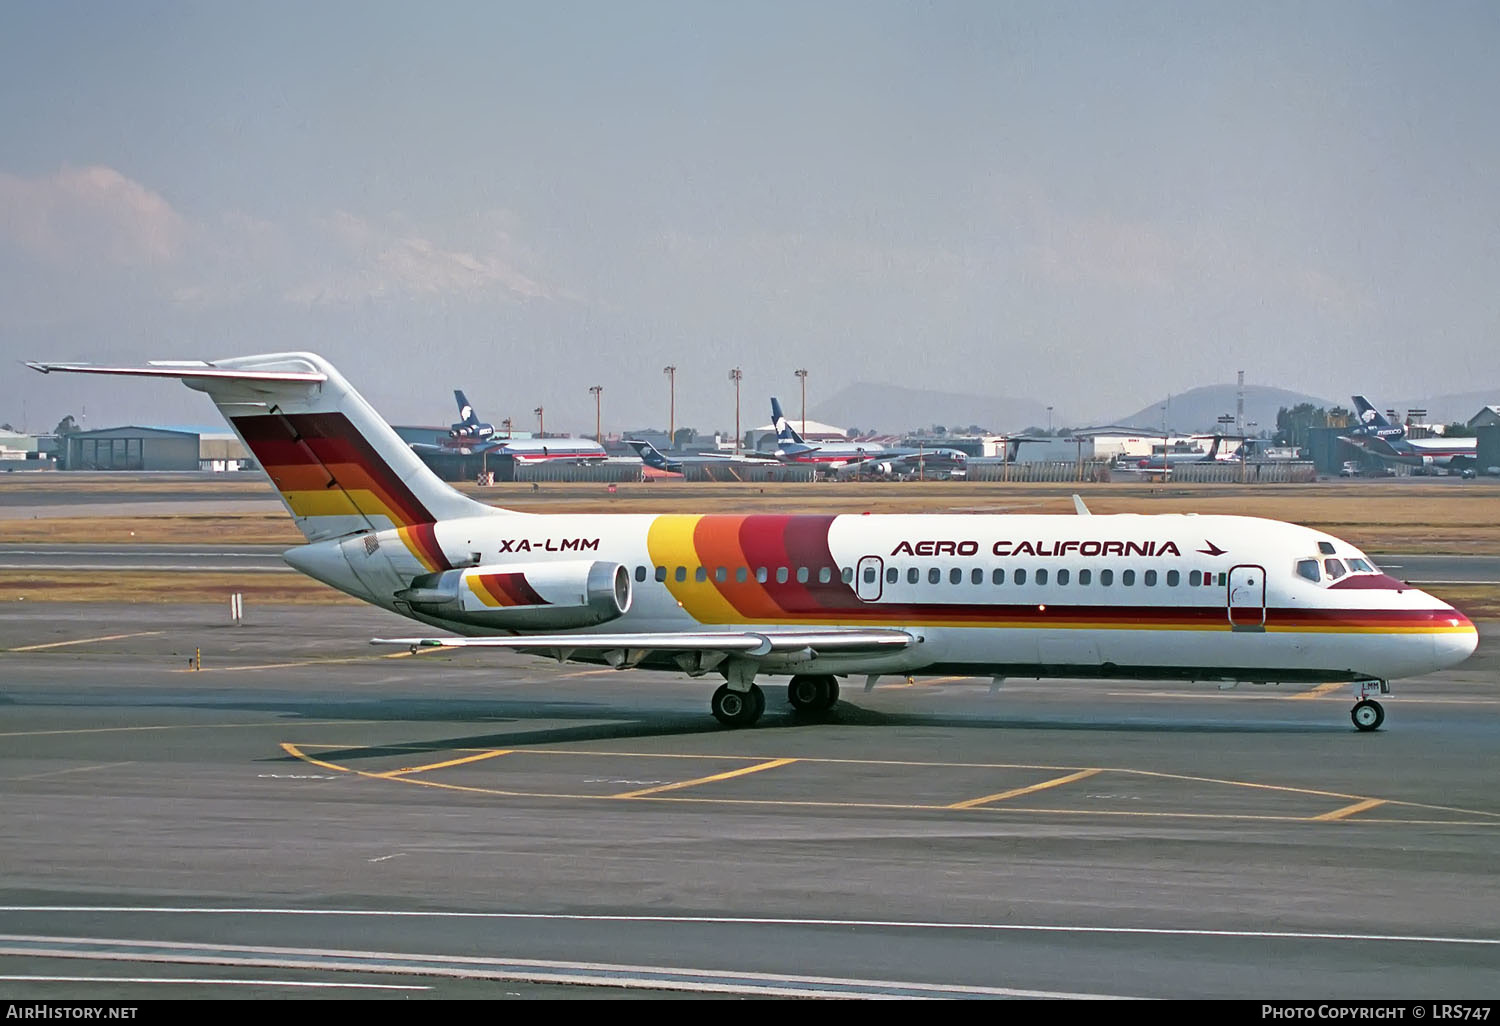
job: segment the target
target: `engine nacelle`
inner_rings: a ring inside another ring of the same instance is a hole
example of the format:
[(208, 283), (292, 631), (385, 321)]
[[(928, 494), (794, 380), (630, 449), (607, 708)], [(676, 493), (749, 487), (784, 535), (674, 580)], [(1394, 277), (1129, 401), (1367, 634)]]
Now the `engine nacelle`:
[(396, 598), (407, 603), (417, 613), (466, 624), (516, 630), (557, 630), (597, 625), (623, 616), (631, 606), (634, 591), (628, 569), (619, 563), (600, 561), (559, 562), (491, 565), (449, 570), (415, 577), (408, 588), (396, 593)]

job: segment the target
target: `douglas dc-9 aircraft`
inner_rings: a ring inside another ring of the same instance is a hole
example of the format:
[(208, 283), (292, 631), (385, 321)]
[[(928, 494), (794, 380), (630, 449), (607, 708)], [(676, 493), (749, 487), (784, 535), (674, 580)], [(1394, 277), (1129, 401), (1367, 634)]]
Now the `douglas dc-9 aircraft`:
[(799, 713), (825, 710), (837, 701), (840, 677), (919, 674), (1163, 679), (1239, 682), (1353, 682), (1356, 701), (1351, 716), (1360, 731), (1380, 727), (1389, 680), (1452, 667), (1474, 652), (1478, 637), (1471, 621), (1447, 604), (1382, 573), (1355, 546), (1317, 530), (1248, 516), (1093, 515), (1077, 500), (1078, 515), (728, 515), (522, 514), (480, 504), (442, 483), (330, 364), (314, 354), (291, 353), (127, 368), (33, 362), (35, 370), (173, 377), (209, 395), (271, 479), (308, 542), (283, 556), (295, 568), (346, 593), (457, 636), (373, 639), (400, 646), (496, 647), (625, 669), (638, 667), (724, 677), (711, 699), (712, 715), (732, 728), (755, 724), (766, 704), (757, 677), (791, 675), (786, 698)]

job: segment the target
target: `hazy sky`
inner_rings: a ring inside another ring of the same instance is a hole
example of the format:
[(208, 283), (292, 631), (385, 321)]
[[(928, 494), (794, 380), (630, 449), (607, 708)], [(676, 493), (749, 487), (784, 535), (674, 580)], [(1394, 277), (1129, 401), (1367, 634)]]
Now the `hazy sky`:
[(390, 420), (446, 423), (456, 386), (490, 419), (534, 427), (533, 407), (546, 406), (549, 427), (593, 431), (592, 385), (601, 383), (605, 430), (666, 424), (666, 363), (678, 366), (678, 426), (733, 426), (732, 366), (741, 366), (743, 425), (763, 423), (769, 394), (800, 401), (794, 368), (807, 368), (809, 405), (858, 380), (1043, 400), (1064, 424), (1108, 417), (1245, 369), (1247, 381), (1324, 395), (1413, 396), (1500, 386), (1500, 3), (1470, 2), (797, 2), (167, 3), (8, 0), (0, 13), (0, 418), (45, 428), (86, 403), (89, 425), (217, 421), (205, 398), (174, 385), (37, 377), (13, 361), (30, 358), (142, 361), (310, 348), (329, 357)]

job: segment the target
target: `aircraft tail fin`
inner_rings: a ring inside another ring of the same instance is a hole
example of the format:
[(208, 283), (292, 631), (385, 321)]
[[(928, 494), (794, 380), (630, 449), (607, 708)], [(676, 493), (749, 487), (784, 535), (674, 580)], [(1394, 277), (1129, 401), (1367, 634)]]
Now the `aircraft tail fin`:
[(659, 470), (671, 470), (671, 462), (653, 445), (649, 441), (626, 439), (626, 444), (632, 447), (646, 466)]
[(1204, 462), (1210, 462), (1215, 461), (1218, 457), (1218, 452), (1221, 441), (1221, 435), (1214, 435), (1209, 449), (1203, 458)]
[(465, 425), (477, 425), (478, 420), (473, 408), (462, 390), (455, 390), (454, 394), (458, 409), (461, 423)]
[(778, 442), (783, 445), (804, 446), (808, 443), (798, 434), (784, 415), (779, 400), (775, 397), (771, 397), (772, 423), (777, 433)]
[(29, 363), (37, 371), (179, 378), (188, 387), (206, 393), (271, 480), (299, 528), (310, 542), (373, 530), (397, 528), (433, 563), (443, 561), (431, 528), (438, 520), (509, 512), (467, 498), (439, 479), (329, 362), (312, 353), (276, 353), (211, 361), (158, 361), (143, 367), (103, 367), (85, 364)]
[(1404, 437), (1406, 428), (1400, 424), (1393, 423), (1387, 418), (1362, 395), (1355, 395), (1351, 397), (1359, 424), (1350, 433), (1355, 434), (1376, 435), (1385, 440)]

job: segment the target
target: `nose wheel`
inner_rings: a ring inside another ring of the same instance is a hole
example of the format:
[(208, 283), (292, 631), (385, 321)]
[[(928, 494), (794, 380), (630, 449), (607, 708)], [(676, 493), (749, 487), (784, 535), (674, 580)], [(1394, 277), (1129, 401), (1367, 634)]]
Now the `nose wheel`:
[(1351, 711), (1351, 719), (1358, 730), (1362, 732), (1374, 731), (1382, 725), (1385, 716), (1383, 708), (1379, 702), (1372, 699), (1365, 699), (1358, 702)]

